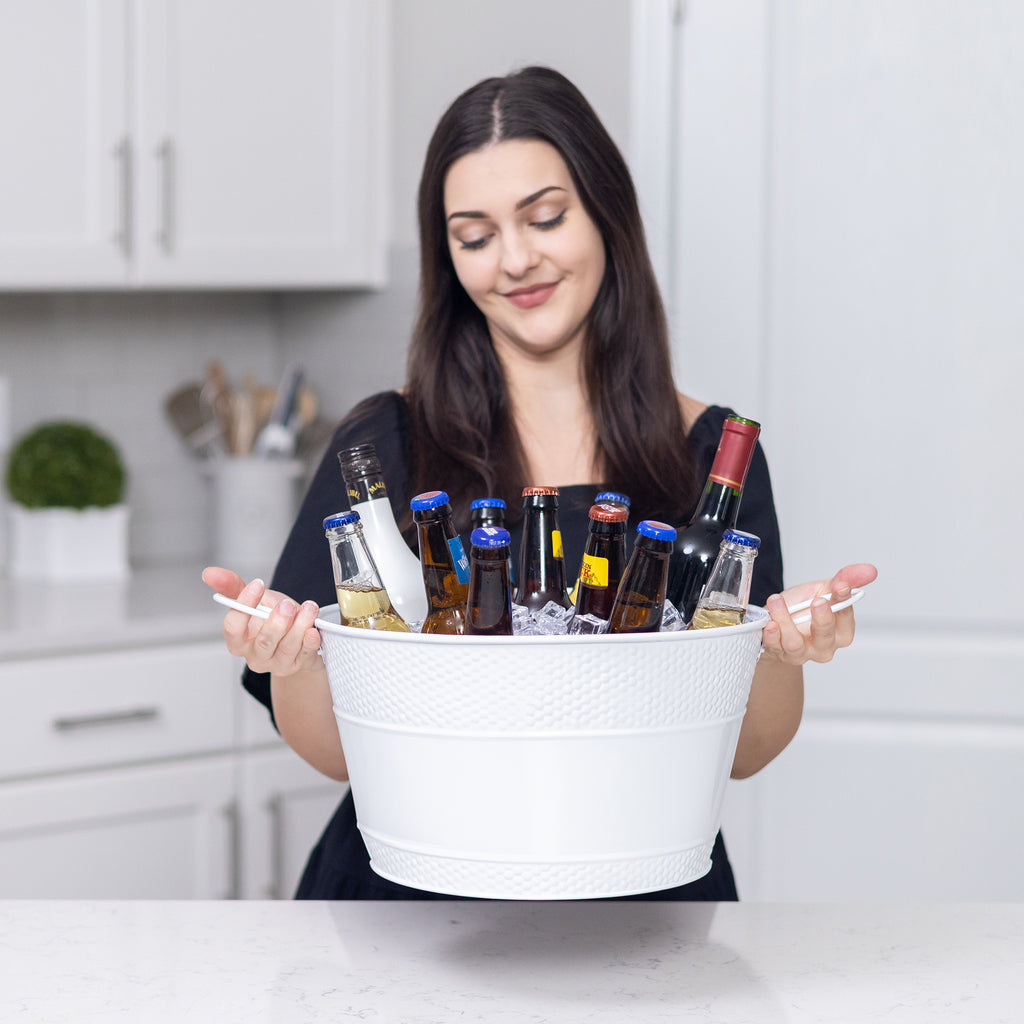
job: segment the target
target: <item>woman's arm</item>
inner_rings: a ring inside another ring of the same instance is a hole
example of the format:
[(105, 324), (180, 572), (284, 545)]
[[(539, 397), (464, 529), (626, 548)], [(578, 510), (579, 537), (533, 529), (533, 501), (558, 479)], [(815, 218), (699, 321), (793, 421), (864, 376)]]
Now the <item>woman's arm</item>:
[(837, 650), (852, 643), (856, 626), (852, 606), (834, 614), (827, 599), (819, 597), (811, 605), (811, 623), (795, 626), (786, 606), (830, 592), (832, 601), (837, 603), (850, 597), (851, 588), (865, 586), (877, 577), (874, 565), (859, 564), (844, 567), (831, 579), (802, 584), (768, 598), (765, 606), (772, 619), (762, 633), (763, 650), (756, 669), (733, 763), (732, 778), (745, 778), (755, 774), (781, 752), (793, 738), (801, 720), (803, 705), (803, 680), (802, 665), (808, 661), (825, 662), (831, 660)]

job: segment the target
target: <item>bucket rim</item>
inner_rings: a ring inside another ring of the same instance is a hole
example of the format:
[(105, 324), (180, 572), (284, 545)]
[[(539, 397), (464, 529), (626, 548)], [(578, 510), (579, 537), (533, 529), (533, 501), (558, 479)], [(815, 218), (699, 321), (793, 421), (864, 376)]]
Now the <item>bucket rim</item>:
[(576, 647), (581, 644), (632, 644), (700, 642), (718, 638), (727, 639), (761, 631), (769, 620), (769, 613), (761, 606), (749, 605), (744, 623), (696, 630), (680, 630), (664, 632), (620, 634), (536, 635), (493, 636), (407, 633), (365, 629), (341, 625), (337, 603), (321, 607), (316, 625), (323, 635), (338, 639), (351, 639), (375, 643), (403, 643), (464, 646), (468, 644), (496, 645), (571, 646)]

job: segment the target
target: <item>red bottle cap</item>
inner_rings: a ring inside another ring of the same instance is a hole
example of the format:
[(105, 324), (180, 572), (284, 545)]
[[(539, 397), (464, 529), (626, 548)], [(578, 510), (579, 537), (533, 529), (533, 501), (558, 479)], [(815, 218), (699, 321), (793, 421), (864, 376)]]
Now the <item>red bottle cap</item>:
[(522, 497), (537, 495), (559, 495), (558, 487), (536, 486), (530, 486), (524, 488), (522, 492)]
[(628, 511), (621, 507), (603, 503), (599, 503), (591, 506), (588, 514), (590, 519), (599, 522), (610, 523), (627, 521), (629, 517)]

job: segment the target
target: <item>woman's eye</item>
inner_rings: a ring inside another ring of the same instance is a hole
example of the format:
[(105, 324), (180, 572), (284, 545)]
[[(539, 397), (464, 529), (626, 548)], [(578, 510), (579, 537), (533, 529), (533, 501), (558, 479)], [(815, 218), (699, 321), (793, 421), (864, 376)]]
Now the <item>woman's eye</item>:
[(566, 212), (567, 211), (563, 210), (555, 217), (546, 221), (534, 222), (533, 226), (541, 230), (550, 230), (559, 226), (565, 220)]
[(460, 248), (464, 250), (478, 250), (484, 247), (490, 236), (482, 236), (481, 238), (460, 241)]

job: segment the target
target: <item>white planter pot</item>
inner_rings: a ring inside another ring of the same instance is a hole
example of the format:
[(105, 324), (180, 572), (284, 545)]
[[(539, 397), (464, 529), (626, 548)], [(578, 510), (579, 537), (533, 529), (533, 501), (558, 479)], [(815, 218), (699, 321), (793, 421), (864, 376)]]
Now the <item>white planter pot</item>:
[(124, 503), (104, 508), (92, 507), (81, 510), (66, 508), (27, 509), (14, 503), (9, 506), (10, 527), (11, 575), (15, 578), (58, 583), (122, 579), (128, 575), (128, 508)]

